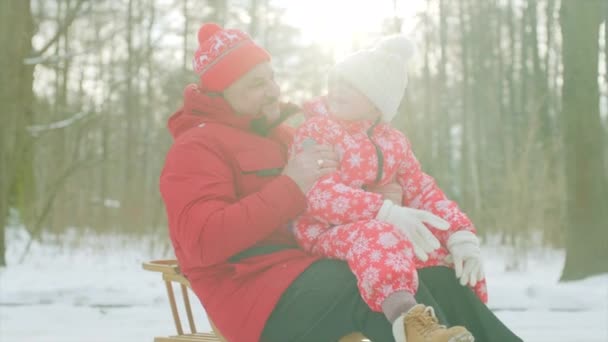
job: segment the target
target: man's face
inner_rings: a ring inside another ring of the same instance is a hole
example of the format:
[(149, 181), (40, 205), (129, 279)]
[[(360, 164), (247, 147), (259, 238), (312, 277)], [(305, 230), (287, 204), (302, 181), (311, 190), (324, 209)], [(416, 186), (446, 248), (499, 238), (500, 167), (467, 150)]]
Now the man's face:
[(223, 95), (234, 110), (237, 115), (247, 115), (257, 117), (264, 115), (271, 121), (280, 117), (279, 102), (280, 90), (274, 79), (274, 72), (269, 62), (265, 62), (258, 65), (251, 70), (224, 90)]
[(329, 83), (328, 100), (331, 113), (331, 116), (337, 119), (350, 121), (365, 120), (374, 120), (380, 115), (379, 111), (371, 101), (364, 95), (345, 81), (339, 78), (331, 77)]

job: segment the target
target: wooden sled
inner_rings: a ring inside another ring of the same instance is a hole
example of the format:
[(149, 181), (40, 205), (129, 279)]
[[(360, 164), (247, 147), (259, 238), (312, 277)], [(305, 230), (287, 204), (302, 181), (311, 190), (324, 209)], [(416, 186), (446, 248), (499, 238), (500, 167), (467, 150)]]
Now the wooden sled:
[[(177, 333), (175, 336), (159, 337), (154, 337), (154, 342), (227, 342), (209, 318), (209, 322), (213, 332), (198, 332), (196, 328), (189, 298), (188, 289), (190, 286), (189, 281), (181, 274), (176, 260), (154, 260), (143, 263), (143, 268), (149, 271), (160, 272), (166, 287), (172, 314)], [(181, 319), (178, 310), (174, 291), (173, 287), (173, 283), (178, 283), (181, 288), (182, 295), (190, 332), (185, 334)], [(339, 342), (369, 342), (369, 340), (359, 333), (353, 333), (342, 338)]]

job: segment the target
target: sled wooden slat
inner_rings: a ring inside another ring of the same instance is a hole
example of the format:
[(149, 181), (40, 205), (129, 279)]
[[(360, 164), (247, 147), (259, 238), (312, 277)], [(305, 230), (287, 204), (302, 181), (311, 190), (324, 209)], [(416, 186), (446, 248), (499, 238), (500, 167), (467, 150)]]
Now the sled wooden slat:
[[(205, 333), (197, 332), (191, 308), (188, 292), (190, 285), (189, 281), (182, 275), (176, 260), (153, 260), (148, 262), (144, 262), (142, 266), (146, 270), (156, 272), (161, 272), (166, 288), (170, 306), (176, 329), (178, 335), (174, 336), (160, 337), (155, 337), (153, 342), (227, 342), (217, 329), (211, 320), (208, 320), (212, 328), (213, 332)], [(188, 323), (190, 329), (190, 333), (184, 333), (177, 305), (174, 291), (172, 283), (178, 283), (180, 286)], [(359, 333), (353, 333), (342, 338), (339, 342), (369, 342), (369, 340)]]
[(143, 263), (143, 269), (151, 271), (161, 272), (164, 274), (181, 274), (179, 267), (176, 260), (154, 260), (152, 261)]
[[(188, 289), (190, 285), (189, 281), (181, 274), (176, 260), (152, 260), (154, 261), (144, 262), (142, 266), (146, 270), (161, 273), (165, 284), (171, 310), (177, 334), (176, 336), (160, 337), (155, 337), (154, 342), (226, 342), (225, 340), (217, 330), (212, 322), (209, 321), (214, 332), (203, 333), (197, 332), (192, 311), (188, 293)], [(182, 298), (190, 330), (191, 331), (185, 334), (177, 306), (176, 297), (174, 292), (173, 283), (178, 283), (182, 293)]]
[(196, 329), (190, 304), (188, 293), (186, 285), (182, 284), (180, 284), (182, 291), (183, 298), (188, 319), (190, 329), (193, 333), (197, 333)]
[(170, 281), (165, 281), (165, 283), (172, 313), (178, 335), (184, 335), (181, 323), (181, 319), (179, 318), (179, 314), (178, 312), (174, 294), (173, 287)]

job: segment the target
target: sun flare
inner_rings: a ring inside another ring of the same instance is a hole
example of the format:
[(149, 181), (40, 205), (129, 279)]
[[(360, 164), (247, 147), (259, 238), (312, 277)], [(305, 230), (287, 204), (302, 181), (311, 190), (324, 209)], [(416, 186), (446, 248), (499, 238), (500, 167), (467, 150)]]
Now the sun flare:
[(397, 1), (391, 0), (384, 0), (375, 2), (374, 6), (370, 6), (368, 2), (347, 0), (318, 0), (296, 1), (278, 0), (277, 5), (285, 8), (288, 22), (300, 29), (304, 39), (318, 43), (325, 47), (333, 50), (334, 58), (338, 59), (355, 50), (364, 47), (369, 44), (369, 38), (383, 33), (384, 23), (396, 14), (404, 21), (402, 32), (407, 33), (412, 24), (415, 14), (424, 9), (424, 2), (420, 0)]

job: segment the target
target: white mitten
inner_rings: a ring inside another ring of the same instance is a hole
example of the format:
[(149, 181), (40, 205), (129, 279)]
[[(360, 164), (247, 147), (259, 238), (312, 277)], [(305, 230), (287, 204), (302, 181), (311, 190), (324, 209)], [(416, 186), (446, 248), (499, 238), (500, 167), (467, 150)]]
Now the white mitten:
[(413, 246), (415, 255), (422, 261), (426, 261), (429, 253), (440, 247), (439, 241), (423, 223), (427, 223), (440, 230), (447, 230), (450, 226), (448, 222), (428, 211), (403, 207), (395, 204), (389, 200), (385, 200), (376, 217), (377, 220), (383, 221), (392, 224), (404, 234), (408, 237)]
[(471, 231), (457, 231), (448, 238), (447, 247), (452, 257), (455, 268), (456, 277), (460, 279), (461, 285), (466, 285), (475, 286), (477, 282), (481, 281), (484, 277), (483, 264), (482, 264), (479, 239)]

